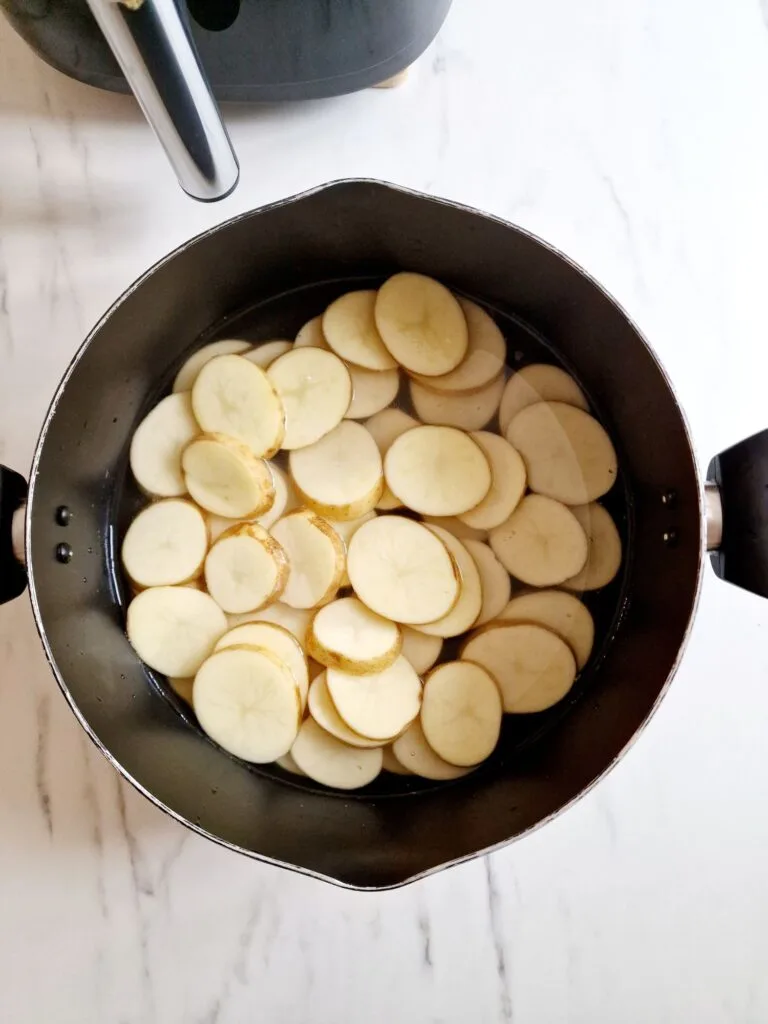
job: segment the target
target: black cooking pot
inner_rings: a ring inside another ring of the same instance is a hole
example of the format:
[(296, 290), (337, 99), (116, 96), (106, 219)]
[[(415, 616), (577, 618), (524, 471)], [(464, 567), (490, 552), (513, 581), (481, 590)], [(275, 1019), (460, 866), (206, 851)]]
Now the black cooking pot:
[[(45, 421), (31, 471), (23, 548), (33, 610), (54, 675), (83, 727), (125, 777), (158, 806), (203, 835), (238, 851), (353, 887), (388, 888), (497, 847), (528, 832), (573, 802), (613, 765), (653, 712), (679, 661), (696, 605), (708, 528), (719, 575), (763, 595), (768, 591), (765, 496), (768, 485), (768, 434), (759, 435), (720, 456), (711, 467), (716, 484), (700, 487), (687, 426), (665, 374), (644, 339), (611, 297), (567, 258), (525, 231), (466, 208), (368, 180), (336, 183), (229, 221), (176, 250), (128, 290), (91, 333), (66, 372)], [(523, 731), (507, 733), (490, 764), (452, 785), (436, 785), (392, 776), (358, 796), (321, 790), (275, 768), (250, 766), (229, 757), (208, 740), (165, 684), (139, 661), (123, 633), (125, 591), (116, 557), (122, 532), (140, 500), (128, 470), (128, 439), (191, 349), (214, 336), (239, 334), (244, 323), (259, 324), (252, 340), (289, 335), (336, 294), (403, 268), (432, 274), (490, 307), (509, 338), (511, 365), (518, 345), (535, 354), (550, 344), (585, 389), (617, 442), (623, 479), (619, 487), (628, 558), (603, 622), (604, 642), (567, 701), (541, 716), (527, 716)], [(12, 522), (19, 526), (26, 487), (18, 475), (4, 469), (0, 499), (0, 584), (4, 600), (21, 593), (26, 575), (12, 554)]]

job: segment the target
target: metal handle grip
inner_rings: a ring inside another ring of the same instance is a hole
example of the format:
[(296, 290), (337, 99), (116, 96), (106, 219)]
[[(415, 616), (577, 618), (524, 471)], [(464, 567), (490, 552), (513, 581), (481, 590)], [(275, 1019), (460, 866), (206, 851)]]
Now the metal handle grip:
[(27, 495), (27, 484), (23, 477), (0, 464), (0, 604), (13, 599), (21, 594), (27, 585), (27, 575), (23, 560), (23, 543), (20, 537), (20, 526), (23, 520), (23, 511)]

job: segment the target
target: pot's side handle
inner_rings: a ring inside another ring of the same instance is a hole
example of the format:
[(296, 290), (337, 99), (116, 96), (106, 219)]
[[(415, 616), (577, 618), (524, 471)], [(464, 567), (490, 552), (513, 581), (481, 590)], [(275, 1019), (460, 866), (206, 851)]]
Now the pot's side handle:
[(716, 456), (709, 465), (706, 484), (708, 546), (714, 571), (720, 578), (761, 596), (768, 597), (768, 429), (743, 441)]
[(27, 575), (23, 560), (23, 552), (19, 530), (27, 495), (27, 483), (21, 475), (0, 465), (0, 605), (19, 596), (27, 586)]

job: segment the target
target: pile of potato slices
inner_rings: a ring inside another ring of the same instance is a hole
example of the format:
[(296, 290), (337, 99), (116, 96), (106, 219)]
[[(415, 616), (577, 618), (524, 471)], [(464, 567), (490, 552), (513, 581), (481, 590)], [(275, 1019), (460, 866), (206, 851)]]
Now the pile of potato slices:
[(574, 379), (555, 365), (533, 364), (507, 375), (505, 338), (488, 312), (427, 276), (403, 272), (390, 277), (380, 288), (345, 293), (301, 329), (294, 341), (217, 341), (196, 351), (179, 371), (172, 389), (141, 422), (132, 439), (130, 462), (137, 483), (150, 500), (129, 525), (121, 555), (134, 592), (127, 614), (127, 634), (139, 657), (192, 705), (203, 731), (229, 753), (254, 764), (272, 763), (332, 788), (365, 787), (383, 770), (435, 780), (457, 779), (487, 759), (498, 743), (503, 714), (539, 713), (565, 697), (590, 656), (594, 640), (593, 617), (576, 594), (606, 586), (618, 572), (622, 556), (620, 536), (608, 512), (597, 502), (616, 482), (617, 462), (613, 446)]

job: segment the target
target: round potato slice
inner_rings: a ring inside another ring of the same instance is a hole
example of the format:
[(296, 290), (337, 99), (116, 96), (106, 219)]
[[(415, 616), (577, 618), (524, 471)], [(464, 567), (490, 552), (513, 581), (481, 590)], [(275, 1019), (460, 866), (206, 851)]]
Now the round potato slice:
[(138, 514), (127, 530), (122, 547), (123, 564), (130, 578), (141, 587), (171, 585), (188, 581), (199, 574), (206, 554), (208, 540), (205, 519), (197, 507), (187, 500), (167, 499), (149, 505)]
[(622, 547), (620, 535), (612, 518), (605, 508), (596, 503), (583, 506), (575, 506), (570, 509), (586, 533), (588, 542), (588, 554), (586, 564), (580, 572), (565, 581), (562, 585), (568, 589), (581, 592), (598, 589), (608, 584), (614, 579), (620, 568), (622, 556)]
[(223, 611), (208, 594), (186, 586), (150, 588), (139, 593), (128, 606), (126, 631), (129, 640), (140, 658), (151, 668), (169, 677), (188, 678), (194, 676), (202, 663), (211, 653), (217, 641), (226, 632), (227, 624)]
[(227, 354), (240, 354), (249, 351), (252, 343), (244, 340), (230, 340), (226, 339), (211, 343), (201, 348), (188, 358), (176, 376), (172, 390), (175, 393), (191, 391), (201, 369), (214, 358)]
[(320, 514), (331, 519), (346, 521), (358, 519), (373, 509), (382, 492), (384, 484), (381, 457), (375, 442), (364, 426), (346, 419), (317, 442), (290, 453), (289, 466), (294, 485), (305, 504)]
[(497, 682), (501, 691), (504, 711), (510, 713), (531, 713), (545, 710), (562, 699), (572, 687), (577, 671), (574, 656), (568, 644), (554, 633), (538, 625), (495, 623), (484, 627), (463, 645), (461, 659), (473, 662), (485, 668)]
[(393, 753), (391, 745), (382, 748), (383, 761), (382, 766), (383, 771), (398, 775), (407, 776), (414, 774), (410, 770), (402, 766)]
[(575, 655), (577, 667), (580, 671), (587, 662), (592, 651), (595, 630), (592, 615), (583, 603), (573, 595), (559, 590), (542, 590), (519, 595), (511, 600), (497, 617), (504, 621), (537, 624), (560, 636), (569, 646)]
[(325, 520), (310, 510), (299, 509), (283, 517), (272, 527), (271, 534), (284, 550), (289, 564), (288, 578), (282, 597), (282, 602), (295, 608), (307, 609), (320, 607), (335, 597), (343, 576), (345, 561), (344, 545), (339, 536)]
[(349, 728), (339, 715), (328, 691), (326, 673), (322, 672), (312, 681), (309, 691), (308, 706), (310, 714), (323, 729), (338, 739), (354, 747), (368, 749), (382, 746), (382, 741), (368, 739), (359, 735)]
[(407, 431), (393, 442), (384, 459), (384, 472), (387, 484), (408, 508), (425, 515), (452, 516), (466, 512), (480, 503), (489, 492), (491, 484), (491, 470), (487, 459), (479, 445), (463, 432), (450, 427), (420, 426)]
[(335, 600), (318, 611), (312, 620), (307, 637), (307, 652), (326, 667), (338, 668), (351, 674), (360, 675), (382, 671), (394, 662), (400, 653), (402, 638), (397, 624), (373, 612), (355, 597), (348, 597)]
[(521, 456), (503, 437), (483, 431), (471, 434), (471, 437), (482, 449), (490, 465), (492, 480), (491, 487), (487, 495), (477, 506), (460, 517), (468, 526), (483, 530), (489, 530), (501, 524), (510, 516), (521, 500), (526, 490), (526, 473), (525, 464)]
[[(383, 458), (394, 440), (407, 430), (420, 425), (419, 421), (399, 409), (393, 408), (387, 408), (374, 415), (366, 422), (365, 426), (372, 435)], [(385, 484), (384, 491), (376, 506), (379, 510), (391, 510), (402, 507), (402, 503)]]
[(200, 434), (200, 428), (192, 412), (191, 397), (188, 392), (165, 396), (145, 418), (136, 430), (131, 441), (130, 454), (131, 469), (138, 484), (145, 492), (155, 497), (178, 497), (187, 493), (187, 487), (182, 469), (182, 454), (187, 445)]
[(369, 370), (349, 365), (348, 369), (352, 383), (352, 400), (345, 418), (355, 420), (364, 419), (372, 416), (387, 408), (396, 398), (400, 383), (399, 370)]
[(327, 669), (326, 678), (329, 693), (340, 716), (353, 731), (369, 739), (387, 742), (397, 735), (418, 715), (421, 702), (421, 681), (408, 661), (400, 655), (388, 668), (380, 672), (359, 676), (331, 668)]
[(284, 770), (292, 774), (299, 776), (305, 776), (305, 774), (296, 763), (290, 752), (276, 758), (274, 763)]
[(267, 369), (275, 359), (289, 351), (293, 348), (293, 343), (286, 340), (275, 340), (258, 343), (249, 351), (242, 353), (243, 357), (263, 369)]
[(212, 546), (205, 560), (205, 579), (208, 592), (226, 613), (237, 614), (255, 611), (271, 603), (280, 597), (287, 583), (289, 568), (286, 556), (279, 543), (265, 530), (256, 523), (246, 523), (235, 526), (222, 535)]
[(263, 514), (271, 509), (275, 499), (275, 486), (273, 476), (267, 463), (253, 455), (247, 447), (224, 435), (208, 435), (194, 440), (187, 445), (181, 459), (187, 489), (196, 503), (210, 513), (233, 520), (250, 518)]
[(487, 670), (468, 661), (454, 661), (442, 664), (432, 671), (425, 682), (421, 712), (421, 724), (429, 746), (444, 760), (460, 767), (472, 767), (484, 760), (493, 752), (499, 739), (502, 717), (502, 701), (498, 686)]
[(467, 631), (476, 621), (482, 607), (482, 592), (480, 575), (476, 564), (465, 545), (445, 529), (430, 524), (427, 528), (438, 536), (453, 557), (458, 568), (461, 580), (459, 597), (451, 610), (444, 616), (432, 622), (414, 627), (425, 633), (445, 638), (457, 636)]
[(317, 316), (306, 323), (299, 331), (294, 342), (294, 348), (312, 347), (330, 351), (330, 347), (327, 342), (323, 333), (322, 326), (322, 316)]
[(502, 374), (506, 357), (506, 342), (500, 330), (488, 313), (472, 301), (459, 297), (458, 301), (465, 316), (468, 328), (468, 348), (465, 358), (453, 371), (438, 377), (427, 377), (415, 375), (415, 379), (424, 386), (443, 393), (466, 394), (483, 389)]
[(192, 405), (195, 417), (205, 433), (219, 433), (235, 439), (246, 445), (255, 456), (269, 457), (277, 452), (282, 445), (285, 429), (285, 415), (281, 401), (263, 369), (239, 355), (220, 355), (205, 364), (199, 373), (192, 389)]
[(294, 347), (293, 350), (275, 360), (266, 372), (285, 409), (285, 434), (281, 445), (288, 450), (300, 449), (316, 442), (336, 427), (345, 416), (352, 398), (352, 384), (348, 368), (334, 353), (313, 347)]
[(461, 307), (450, 291), (438, 281), (420, 274), (404, 272), (390, 277), (379, 290), (375, 305), (375, 322), (384, 344), (396, 361), (410, 371), (429, 377), (437, 377), (454, 370), (465, 358), (468, 347), (468, 331), (467, 322)]
[(410, 385), (411, 399), (416, 413), (425, 424), (451, 426), (467, 431), (479, 431), (493, 420), (499, 405), (505, 382), (501, 376), (497, 379), (481, 389), (468, 394), (434, 391), (413, 380)]
[(339, 357), (348, 362), (369, 370), (378, 371), (390, 370), (397, 367), (397, 363), (385, 346), (377, 329), (374, 316), (377, 294), (376, 290), (361, 290), (347, 293), (329, 305), (322, 318), (322, 332), (329, 346)]
[(231, 647), (212, 654), (196, 674), (193, 692), (194, 709), (201, 727), (208, 736), (229, 753), (251, 763), (269, 763), (289, 752), (297, 736), (301, 713), (298, 687), (287, 666), (267, 650), (248, 647)]
[(336, 789), (351, 790), (363, 787), (371, 782), (380, 774), (382, 766), (382, 748), (362, 749), (353, 747), (332, 736), (320, 727), (311, 717), (302, 723), (297, 739), (290, 751), (294, 761), (305, 774), (316, 782)]
[(507, 439), (521, 454), (525, 463), (530, 489), (569, 505), (579, 505), (591, 502), (603, 495), (614, 485), (617, 474), (617, 457), (611, 441), (603, 427), (592, 416), (578, 408), (559, 402), (541, 402), (524, 408), (514, 419), (507, 430)]
[(507, 382), (499, 409), (499, 420), (502, 433), (506, 433), (512, 421), (521, 410), (539, 402), (562, 402), (588, 412), (589, 408), (587, 399), (579, 386), (573, 378), (559, 367), (547, 364), (531, 364), (514, 373)]
[(402, 646), (401, 653), (410, 663), (418, 675), (423, 675), (434, 665), (440, 655), (444, 640), (438, 636), (432, 636), (410, 627), (404, 626), (400, 629), (402, 633)]
[(258, 611), (239, 615), (227, 615), (228, 626), (230, 630), (242, 625), (257, 622), (273, 623), (284, 628), (295, 637), (304, 650), (306, 643), (306, 636), (312, 614), (310, 610), (293, 608), (279, 601)]
[(393, 515), (378, 517), (362, 525), (350, 540), (347, 556), (347, 569), (351, 583), (358, 597), (373, 611), (398, 623), (415, 624), (437, 620), (446, 614), (458, 599), (460, 578), (455, 561), (443, 542), (426, 527), (407, 518)]
[(216, 643), (215, 651), (234, 646), (248, 646), (266, 649), (287, 665), (296, 683), (300, 695), (302, 710), (306, 707), (309, 684), (309, 674), (307, 660), (301, 645), (293, 634), (280, 625), (266, 622), (250, 622), (231, 629)]
[(510, 600), (511, 590), (511, 582), (509, 574), (488, 545), (477, 541), (465, 540), (464, 545), (476, 564), (480, 577), (482, 596), (481, 608), (474, 624), (479, 626), (499, 616)]
[(471, 769), (451, 765), (436, 754), (429, 745), (425, 737), (420, 721), (416, 719), (407, 730), (392, 743), (392, 752), (396, 760), (411, 773), (426, 779), (437, 781), (447, 781), (457, 779), (469, 773)]
[(548, 587), (562, 583), (581, 570), (586, 562), (588, 549), (586, 533), (568, 507), (552, 499), (536, 494), (530, 494), (523, 499), (507, 521), (490, 532), (490, 545), (499, 560), (511, 575), (531, 586)]

